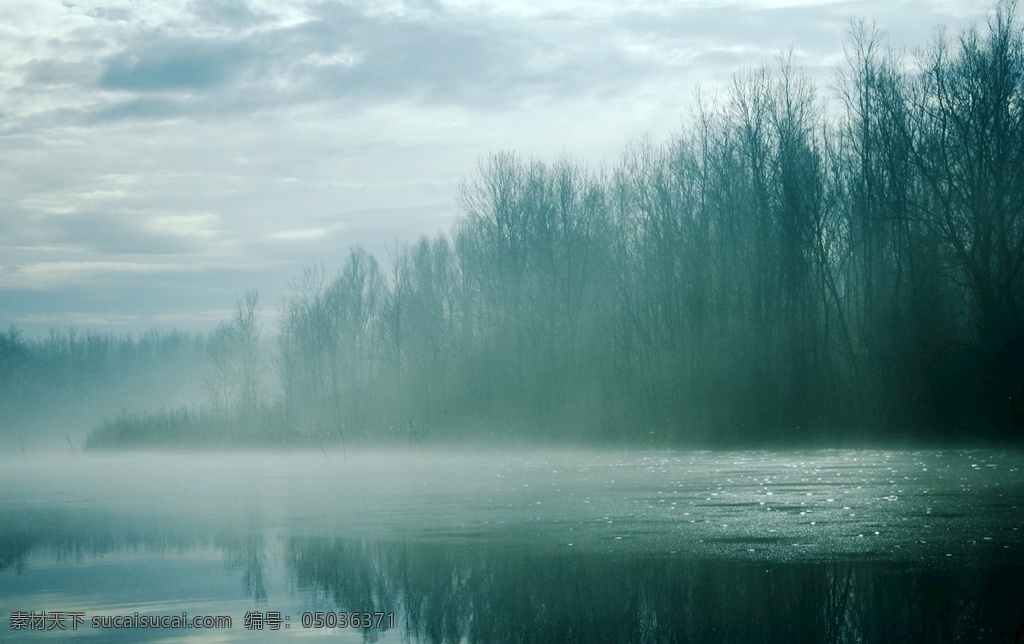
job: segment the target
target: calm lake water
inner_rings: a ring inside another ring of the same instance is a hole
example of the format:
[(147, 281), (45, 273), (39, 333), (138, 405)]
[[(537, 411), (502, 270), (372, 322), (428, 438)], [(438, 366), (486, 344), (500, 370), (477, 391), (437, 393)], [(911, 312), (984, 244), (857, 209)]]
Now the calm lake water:
[[(0, 463), (0, 640), (151, 641), (272, 641), (302, 637), (388, 642), (990, 641), (1024, 641), (1024, 453), (996, 451), (835, 451), (785, 452), (540, 452), (477, 454), (357, 454), (327, 453), (170, 455), (128, 454), (6, 458)], [(182, 618), (231, 616), (231, 628), (139, 628), (141, 618)]]

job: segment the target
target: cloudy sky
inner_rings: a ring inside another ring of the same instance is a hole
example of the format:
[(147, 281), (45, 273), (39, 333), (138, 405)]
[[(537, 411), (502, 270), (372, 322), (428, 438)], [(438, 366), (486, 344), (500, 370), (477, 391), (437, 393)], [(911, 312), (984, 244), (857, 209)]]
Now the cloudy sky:
[(569, 153), (593, 164), (614, 164), (626, 144), (643, 136), (664, 141), (684, 118), (698, 83), (706, 89), (728, 82), (735, 70), (770, 59), (782, 47), (793, 47), (794, 57), (827, 95), (831, 68), (841, 60), (844, 34), (850, 16), (872, 18), (907, 49), (927, 44), (939, 23), (955, 28), (982, 19), (990, 3), (952, 0), (759, 0), (755, 2), (598, 0), (308, 2), (303, 0), (218, 0), (172, 1), (4, 0), (0, 5), (0, 326), (16, 325), (31, 336), (55, 328), (137, 333), (149, 328), (205, 330), (229, 315), (236, 297), (247, 288), (258, 288), (271, 319), (292, 278), (315, 261), (336, 269), (353, 244), (363, 245), (385, 263), (392, 244), (449, 230), (457, 215), (457, 187), (484, 154), (505, 149), (547, 160)]

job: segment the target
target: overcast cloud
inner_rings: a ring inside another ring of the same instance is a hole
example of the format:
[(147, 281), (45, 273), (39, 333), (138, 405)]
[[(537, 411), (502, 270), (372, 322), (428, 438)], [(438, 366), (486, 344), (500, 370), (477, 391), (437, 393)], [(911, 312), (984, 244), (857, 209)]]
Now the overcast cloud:
[(361, 244), (385, 262), (389, 244), (449, 230), (456, 216), (457, 186), (484, 154), (503, 149), (550, 160), (565, 152), (592, 162), (613, 164), (626, 144), (648, 133), (656, 141), (669, 137), (689, 108), (695, 85), (727, 84), (738, 68), (769, 60), (781, 48), (793, 48), (795, 61), (826, 90), (831, 67), (839, 62), (847, 20), (852, 16), (875, 18), (897, 45), (924, 46), (938, 23), (957, 28), (983, 17), (990, 4), (946, 1), (782, 2), (482, 2), (431, 0), (407, 2), (272, 2), (237, 0), (178, 2), (6, 1), (0, 13), (0, 325), (15, 324), (32, 335), (73, 325), (103, 331), (138, 332), (154, 326), (205, 330), (227, 315), (239, 292), (258, 287), (271, 313), (303, 266), (319, 261), (335, 269), (353, 244)]

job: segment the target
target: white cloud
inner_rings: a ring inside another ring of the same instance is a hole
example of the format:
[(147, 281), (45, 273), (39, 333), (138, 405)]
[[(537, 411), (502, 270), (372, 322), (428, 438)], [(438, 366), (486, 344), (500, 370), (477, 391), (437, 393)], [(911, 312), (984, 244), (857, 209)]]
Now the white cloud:
[[(10, 273), (17, 277), (25, 278), (29, 281), (44, 282), (63, 282), (80, 283), (94, 279), (97, 274), (118, 273), (142, 273), (196, 271), (202, 271), (204, 266), (192, 264), (181, 264), (132, 261), (51, 261), (29, 263), (16, 268)], [(18, 287), (25, 288), (26, 284), (19, 284)]]

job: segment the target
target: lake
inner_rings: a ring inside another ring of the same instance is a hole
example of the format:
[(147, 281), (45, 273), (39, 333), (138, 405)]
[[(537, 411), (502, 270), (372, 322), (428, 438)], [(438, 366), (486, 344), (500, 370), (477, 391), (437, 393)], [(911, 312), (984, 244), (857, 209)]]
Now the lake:
[(1024, 452), (995, 450), (730, 452), (534, 451), (454, 454), (416, 450), (393, 453), (298, 452), (285, 454), (103, 454), (3, 457), (0, 469), (0, 641), (246, 641), (315, 637), (354, 642), (475, 642), (1024, 641)]

